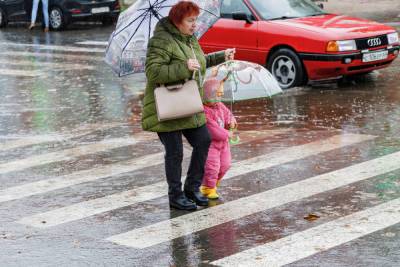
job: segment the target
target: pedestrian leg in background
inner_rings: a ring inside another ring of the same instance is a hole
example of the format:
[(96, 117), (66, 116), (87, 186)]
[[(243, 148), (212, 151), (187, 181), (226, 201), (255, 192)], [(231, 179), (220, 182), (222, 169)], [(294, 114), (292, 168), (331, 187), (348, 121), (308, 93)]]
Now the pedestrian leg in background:
[(38, 8), (39, 2), (39, 0), (33, 0), (32, 6), (31, 17), (31, 23), (29, 27), (29, 30), (32, 30), (34, 28), (36, 20)]
[(48, 4), (48, 0), (41, 0), (42, 2), (42, 10), (43, 16), (45, 27), (44, 31), (47, 32), (49, 31), (49, 21)]
[[(48, 4), (48, 0), (41, 0), (42, 4), (43, 22), (45, 27), (44, 30), (46, 32), (50, 31), (49, 30), (49, 21)], [(32, 6), (31, 19), (31, 23), (29, 27), (30, 30), (32, 30), (35, 26), (37, 15), (38, 10), (39, 0), (33, 0)]]

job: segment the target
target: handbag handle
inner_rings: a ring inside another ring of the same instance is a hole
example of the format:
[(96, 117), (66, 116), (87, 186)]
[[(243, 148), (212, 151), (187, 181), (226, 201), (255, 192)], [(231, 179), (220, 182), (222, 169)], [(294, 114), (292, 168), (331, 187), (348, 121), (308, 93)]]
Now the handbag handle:
[[(198, 70), (199, 76), (199, 81), (201, 87), (203, 83), (202, 78), (201, 70), (202, 69)], [(198, 60), (195, 53), (194, 49), (191, 43), (190, 44), (190, 45), (193, 55), (196, 60)], [(194, 80), (195, 79), (195, 75), (196, 71), (193, 71), (192, 79)]]

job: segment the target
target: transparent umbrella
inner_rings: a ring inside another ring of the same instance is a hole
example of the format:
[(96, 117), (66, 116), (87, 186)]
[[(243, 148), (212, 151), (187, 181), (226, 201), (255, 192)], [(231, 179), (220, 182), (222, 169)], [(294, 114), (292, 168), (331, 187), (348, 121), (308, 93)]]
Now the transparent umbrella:
[(214, 77), (224, 82), (224, 95), (221, 101), (234, 103), (236, 101), (268, 97), (281, 93), (282, 91), (278, 83), (271, 73), (261, 65), (244, 61), (235, 60), (231, 61), (228, 61), (207, 70), (206, 78)]
[[(282, 92), (282, 90), (276, 80), (270, 72), (261, 65), (244, 61), (232, 60), (234, 61), (228, 61), (212, 68), (207, 69), (206, 79), (215, 78), (223, 83), (224, 92), (221, 101), (230, 103), (231, 112), (233, 113), (233, 103), (236, 101), (271, 97)], [(229, 139), (230, 143), (234, 145), (239, 143), (241, 138), (237, 135)], [(234, 133), (237, 129), (229, 129)]]
[[(172, 6), (181, 0), (139, 0), (120, 15), (115, 29), (111, 35), (109, 41), (106, 51), (105, 60), (108, 65), (120, 76), (136, 73), (144, 72), (147, 47), (148, 42), (152, 35), (158, 21), (162, 18), (167, 16)], [(198, 26), (195, 35), (199, 38), (217, 21), (220, 16), (220, 12), (221, 0), (204, 0), (195, 2), (200, 6), (201, 10), (197, 23)]]

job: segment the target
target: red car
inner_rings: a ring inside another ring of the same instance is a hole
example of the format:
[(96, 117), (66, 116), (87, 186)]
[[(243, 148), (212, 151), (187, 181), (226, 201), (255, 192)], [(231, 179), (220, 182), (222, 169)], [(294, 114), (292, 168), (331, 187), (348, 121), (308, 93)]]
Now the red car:
[(236, 47), (236, 59), (244, 60), (258, 63), (266, 66), (276, 78), (283, 89), (305, 84), (308, 82), (330, 80), (361, 73), (367, 73), (377, 69), (387, 67), (398, 55), (400, 47), (398, 34), (394, 28), (373, 21), (340, 15), (328, 14), (310, 0), (223, 0), (221, 11), (221, 17), (199, 41), (206, 53), (232, 47)]

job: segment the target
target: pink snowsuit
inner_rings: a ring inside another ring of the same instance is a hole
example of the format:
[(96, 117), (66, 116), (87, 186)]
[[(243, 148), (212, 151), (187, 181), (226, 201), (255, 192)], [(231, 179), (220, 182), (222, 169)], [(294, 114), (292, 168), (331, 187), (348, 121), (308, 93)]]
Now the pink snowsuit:
[[(231, 163), (231, 155), (229, 143), (229, 130), (227, 130), (231, 122), (236, 122), (236, 121), (229, 109), (221, 102), (218, 102), (207, 105), (203, 105), (207, 123), (206, 124), (212, 140), (209, 149), (208, 155), (205, 166), (205, 170), (203, 180), (203, 185), (210, 188), (215, 188), (217, 181), (223, 178), (230, 167)], [(215, 89), (215, 82), (207, 83), (206, 81), (204, 89), (206, 97), (212, 95), (211, 90)]]

